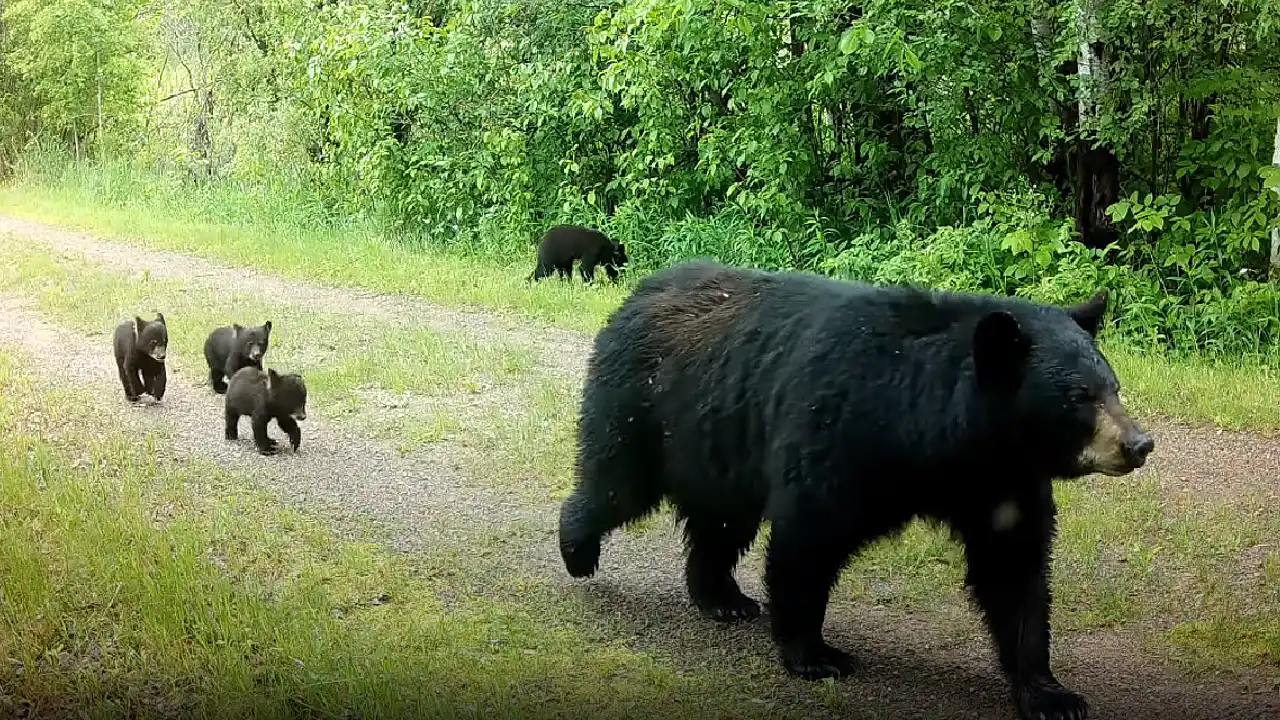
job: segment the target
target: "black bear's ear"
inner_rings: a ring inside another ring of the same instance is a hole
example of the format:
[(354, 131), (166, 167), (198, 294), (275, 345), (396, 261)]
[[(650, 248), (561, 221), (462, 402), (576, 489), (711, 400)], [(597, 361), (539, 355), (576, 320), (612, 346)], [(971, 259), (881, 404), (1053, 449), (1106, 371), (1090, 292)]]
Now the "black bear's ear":
[(148, 323), (139, 316), (135, 316), (134, 321), (134, 332), (135, 338), (139, 336), (147, 324)]
[(974, 363), (979, 383), (985, 387), (999, 387), (1010, 389), (1016, 386), (1021, 377), (1022, 366), (1028, 355), (1030, 344), (1018, 321), (1011, 313), (1004, 311), (993, 311), (981, 318), (975, 328), (973, 340)]
[(156, 321), (163, 325), (167, 325), (164, 316), (160, 311), (156, 311)]
[(1107, 289), (1101, 289), (1085, 302), (1079, 305), (1065, 309), (1077, 324), (1092, 336), (1096, 336), (1100, 326), (1102, 318), (1107, 306), (1108, 294)]
[(263, 326), (267, 334), (269, 334), (272, 328), (272, 321), (268, 320), (263, 324)]

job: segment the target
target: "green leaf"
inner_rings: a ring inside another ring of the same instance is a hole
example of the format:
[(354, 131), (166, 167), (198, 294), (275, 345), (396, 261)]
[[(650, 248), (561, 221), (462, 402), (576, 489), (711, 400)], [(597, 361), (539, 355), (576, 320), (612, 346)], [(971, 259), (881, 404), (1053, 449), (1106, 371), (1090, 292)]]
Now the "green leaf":
[(1128, 215), (1130, 208), (1129, 202), (1122, 200), (1116, 202), (1107, 209), (1107, 213), (1111, 216), (1113, 222), (1119, 222), (1124, 220)]
[(842, 33), (838, 43), (838, 49), (843, 54), (850, 54), (856, 50), (860, 44), (861, 36), (857, 26), (851, 26)]

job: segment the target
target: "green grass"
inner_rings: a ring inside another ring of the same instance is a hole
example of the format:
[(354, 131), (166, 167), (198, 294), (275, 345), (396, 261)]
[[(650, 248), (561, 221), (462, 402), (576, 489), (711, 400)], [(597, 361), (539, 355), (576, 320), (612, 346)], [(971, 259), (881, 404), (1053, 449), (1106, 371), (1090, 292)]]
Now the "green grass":
[(551, 593), (526, 578), (511, 579), (491, 597), (465, 592), (447, 608), (438, 593), (463, 590), (470, 582), (469, 556), (447, 547), (412, 564), (364, 542), (338, 540), (322, 525), (280, 507), (241, 479), (198, 462), (165, 464), (118, 432), (92, 425), (90, 399), (69, 391), (43, 392), (31, 385), (12, 355), (0, 354), (0, 587), (0, 688), (0, 713), (6, 715), (118, 717), (132, 710), (145, 716), (300, 717), (622, 717), (636, 708), (673, 717), (741, 717), (753, 709), (744, 681), (674, 670), (620, 645), (594, 642), (556, 617), (572, 608), (546, 610)]
[(1280, 429), (1280, 364), (1263, 361), (1232, 361), (1186, 358), (1167, 358), (1134, 351), (1114, 343), (1106, 343), (1104, 350), (1122, 384), (1126, 401), (1131, 409), (1141, 414), (1156, 415), (1191, 424), (1212, 424), (1223, 428), (1272, 432)]

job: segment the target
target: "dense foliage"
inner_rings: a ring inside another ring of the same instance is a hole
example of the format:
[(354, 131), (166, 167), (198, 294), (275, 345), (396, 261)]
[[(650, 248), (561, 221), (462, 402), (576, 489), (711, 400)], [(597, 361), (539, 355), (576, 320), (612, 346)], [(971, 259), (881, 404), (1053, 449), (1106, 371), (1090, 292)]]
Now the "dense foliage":
[(73, 150), (102, 146), (188, 182), (245, 181), (304, 188), (320, 213), (366, 215), (402, 232), (476, 251), (529, 254), (538, 230), (561, 220), (596, 224), (627, 241), (641, 270), (699, 254), (756, 266), (795, 267), (884, 281), (1024, 294), (1056, 301), (1077, 300), (1104, 283), (1119, 291), (1126, 308), (1119, 328), (1133, 339), (1182, 350), (1237, 352), (1280, 348), (1280, 291), (1268, 278), (1269, 232), (1279, 218), (1272, 143), (1280, 106), (1280, 3), (1275, 0), (869, 0), (580, 0), (196, 0), (190, 3), (99, 0), (4, 0), (0, 42), (0, 162), (11, 164), (32, 141)]

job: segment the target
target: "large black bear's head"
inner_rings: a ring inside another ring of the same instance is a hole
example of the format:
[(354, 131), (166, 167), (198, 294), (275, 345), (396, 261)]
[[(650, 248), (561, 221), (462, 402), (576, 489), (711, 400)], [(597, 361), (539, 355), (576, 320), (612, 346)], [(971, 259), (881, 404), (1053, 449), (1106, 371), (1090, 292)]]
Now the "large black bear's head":
[(973, 325), (973, 359), (977, 385), (1008, 435), (1007, 445), (1020, 462), (1034, 462), (1056, 477), (1075, 478), (1094, 473), (1120, 477), (1141, 467), (1154, 447), (1154, 440), (1131, 419), (1121, 399), (1119, 382), (1096, 342), (1107, 300), (1106, 291), (1101, 291), (1082, 304), (1066, 308), (1018, 302), (982, 314)]

